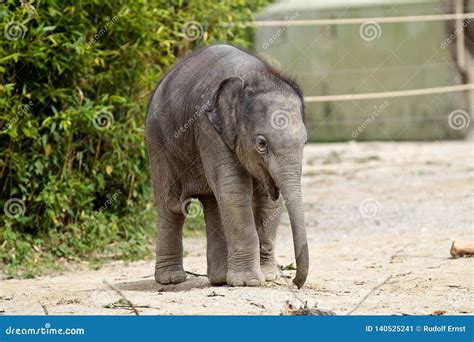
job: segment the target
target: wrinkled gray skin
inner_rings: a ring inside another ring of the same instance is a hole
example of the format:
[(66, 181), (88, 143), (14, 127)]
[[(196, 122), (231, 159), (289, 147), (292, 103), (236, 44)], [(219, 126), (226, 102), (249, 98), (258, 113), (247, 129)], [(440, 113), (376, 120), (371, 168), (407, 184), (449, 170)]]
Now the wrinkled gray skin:
[[(227, 284), (233, 286), (256, 286), (276, 278), (278, 273), (274, 256), (274, 245), (277, 225), (283, 200), (279, 197), (280, 190), (287, 204), (293, 234), (297, 268), (294, 282), (299, 288), (305, 283), (308, 270), (308, 253), (301, 188), (302, 153), (307, 137), (303, 119), (304, 111), (301, 92), (294, 82), (270, 67), (257, 57), (230, 45), (215, 45), (201, 50), (184, 59), (164, 77), (152, 96), (147, 115), (146, 136), (158, 213), (155, 279), (163, 284), (184, 282), (186, 275), (183, 266), (182, 227), (185, 217), (181, 206), (190, 198), (198, 198), (203, 205), (207, 238), (207, 274), (212, 284)], [(271, 115), (277, 111), (284, 116), (279, 118)]]

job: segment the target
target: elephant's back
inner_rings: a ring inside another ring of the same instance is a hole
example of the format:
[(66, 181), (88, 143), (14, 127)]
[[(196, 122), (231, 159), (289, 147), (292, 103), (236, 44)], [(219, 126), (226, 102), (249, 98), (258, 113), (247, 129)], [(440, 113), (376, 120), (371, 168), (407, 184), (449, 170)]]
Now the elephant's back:
[[(220, 44), (207, 47), (191, 54), (173, 67), (162, 79), (152, 96), (147, 113), (147, 134), (151, 127), (152, 133), (160, 136), (160, 140), (165, 143), (170, 141), (181, 149), (188, 150), (194, 145), (196, 122), (206, 118), (206, 110), (211, 104), (214, 94), (222, 80), (235, 76), (245, 77), (254, 69), (265, 67), (264, 63), (256, 57), (231, 45)], [(194, 151), (186, 151), (191, 154)]]
[(264, 63), (256, 57), (231, 45), (220, 44), (207, 47), (189, 55), (176, 65), (164, 76), (153, 94), (148, 113), (166, 116), (176, 116), (176, 119), (187, 118), (195, 112), (196, 107), (204, 105), (217, 89), (221, 81), (229, 77), (237, 76), (244, 77), (253, 69), (265, 67)]

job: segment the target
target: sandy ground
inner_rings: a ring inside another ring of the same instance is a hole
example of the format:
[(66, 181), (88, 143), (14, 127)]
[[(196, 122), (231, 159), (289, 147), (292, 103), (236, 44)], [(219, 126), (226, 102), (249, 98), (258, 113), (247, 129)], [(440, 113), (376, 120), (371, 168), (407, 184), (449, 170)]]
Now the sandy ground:
[[(284, 277), (263, 287), (251, 288), (210, 287), (205, 277), (190, 276), (184, 284), (166, 287), (156, 284), (152, 276), (153, 262), (138, 262), (126, 265), (120, 262), (111, 263), (98, 270), (81, 270), (56, 276), (25, 280), (1, 280), (0, 285), (0, 312), (6, 314), (54, 314), (134, 314), (117, 293), (104, 284), (104, 280), (118, 287), (141, 314), (183, 315), (226, 314), (280, 314), (286, 300), (299, 306), (299, 298), (310, 306), (331, 310), (338, 314), (435, 314), (472, 314), (474, 310), (474, 258), (451, 259), (449, 253), (452, 240), (474, 240), (474, 146), (472, 142), (415, 143), (358, 143), (311, 145), (306, 147), (303, 183), (311, 261), (309, 278), (304, 288), (300, 290), (286, 284), (292, 281)], [(204, 238), (185, 239), (185, 270), (202, 274), (206, 271)], [(286, 214), (280, 226), (277, 249), (277, 260), (285, 267), (293, 262), (291, 233)], [(294, 276), (294, 270), (283, 271), (283, 276)]]

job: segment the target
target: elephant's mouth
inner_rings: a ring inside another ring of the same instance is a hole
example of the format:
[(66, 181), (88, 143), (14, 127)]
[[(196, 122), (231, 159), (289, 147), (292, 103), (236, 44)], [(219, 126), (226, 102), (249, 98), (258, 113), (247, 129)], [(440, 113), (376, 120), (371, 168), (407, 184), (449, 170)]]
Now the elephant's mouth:
[(280, 190), (271, 176), (269, 176), (268, 183), (268, 190), (273, 201), (275, 201), (279, 198), (280, 194)]
[(266, 169), (262, 167), (261, 169), (260, 167), (260, 177), (259, 177), (264, 185), (265, 189), (269, 192), (270, 196), (274, 202), (275, 201), (279, 199), (280, 194), (280, 188), (279, 188), (274, 180)]
[(273, 201), (276, 201), (279, 197), (280, 193), (280, 189), (278, 187), (274, 186), (273, 185), (270, 189), (270, 195)]

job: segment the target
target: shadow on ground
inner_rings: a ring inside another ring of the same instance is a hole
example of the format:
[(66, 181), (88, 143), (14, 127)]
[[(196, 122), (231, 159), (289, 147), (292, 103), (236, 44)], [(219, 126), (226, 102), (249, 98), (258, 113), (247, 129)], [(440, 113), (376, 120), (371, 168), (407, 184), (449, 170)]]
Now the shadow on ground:
[(187, 291), (193, 289), (211, 287), (207, 277), (198, 276), (200, 277), (194, 277), (188, 278), (185, 282), (178, 284), (163, 285), (158, 283), (153, 279), (119, 283), (115, 284), (116, 287), (121, 290), (130, 291), (155, 292), (174, 292)]

